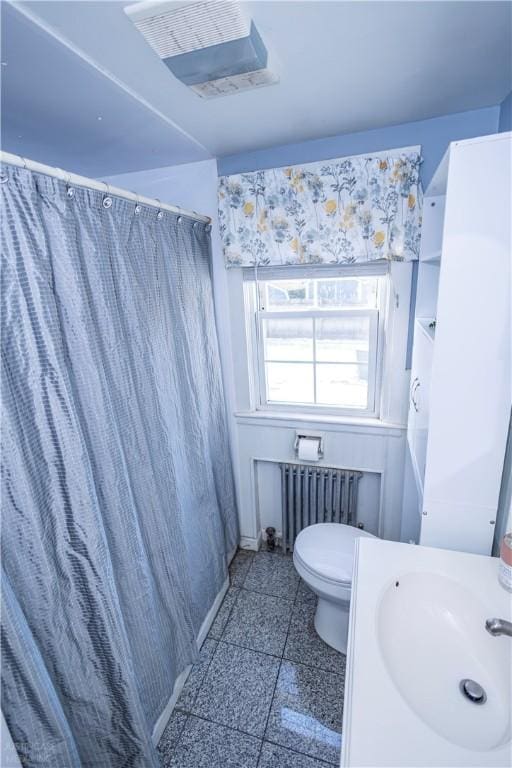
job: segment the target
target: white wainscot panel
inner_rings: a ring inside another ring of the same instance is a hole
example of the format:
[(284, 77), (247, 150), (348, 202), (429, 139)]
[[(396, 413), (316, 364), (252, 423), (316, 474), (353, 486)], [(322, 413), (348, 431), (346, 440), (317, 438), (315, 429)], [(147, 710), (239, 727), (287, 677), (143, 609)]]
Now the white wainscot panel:
[[(361, 486), (360, 511), (359, 517), (366, 529), (388, 539), (400, 540), (405, 432), (402, 428), (365, 427), (309, 423), (308, 431), (318, 430), (324, 434), (325, 456), (317, 465), (359, 470), (368, 474)], [(296, 428), (302, 427), (299, 422), (272, 421), (267, 425), (245, 419), (238, 426), (238, 438), (240, 481), (240, 518), (242, 545), (258, 546), (262, 528), (272, 524), (279, 531), (281, 516), (280, 498), (281, 492), (278, 462), (298, 462), (293, 448)]]

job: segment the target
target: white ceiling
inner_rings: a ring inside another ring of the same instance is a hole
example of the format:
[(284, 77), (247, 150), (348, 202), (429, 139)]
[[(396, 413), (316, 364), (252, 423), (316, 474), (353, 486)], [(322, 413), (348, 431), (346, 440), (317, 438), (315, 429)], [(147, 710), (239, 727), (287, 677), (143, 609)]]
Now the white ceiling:
[[(269, 49), (271, 64), (279, 73), (280, 84), (211, 101), (202, 100), (172, 76), (122, 11), (127, 2), (47, 2), (43, 0), (15, 5), (27, 17), (23, 35), (17, 27), (12, 47), (18, 50), (17, 68), (25, 57), (23, 82), (12, 73), (10, 61), (2, 73), (12, 87), (3, 90), (3, 106), (25, 111), (24, 133), (43, 131), (48, 119), (44, 106), (46, 99), (52, 103), (53, 133), (59, 115), (73, 110), (74, 147), (93, 120), (95, 89), (101, 90), (106, 80), (123, 94), (123, 104), (101, 105), (105, 122), (117, 129), (120, 139), (130, 122), (130, 111), (144, 109), (154, 127), (150, 153), (137, 119), (136, 149), (116, 162), (112, 147), (112, 167), (104, 167), (103, 174), (118, 172), (120, 163), (125, 171), (154, 167), (169, 157), (167, 164), (228, 154), (348, 132), (359, 131), (498, 104), (511, 89), (511, 2), (398, 2), (392, 1), (324, 2), (320, 0), (277, 2), (273, 0), (243, 3)], [(69, 103), (69, 82), (63, 88), (64, 70), (72, 54), (91, 74), (88, 96)], [(40, 63), (28, 37), (27, 22), (40, 28), (53, 45), (54, 73), (46, 72), (44, 83), (37, 73)], [(18, 136), (10, 127), (4, 137)], [(3, 147), (17, 152), (16, 146)]]

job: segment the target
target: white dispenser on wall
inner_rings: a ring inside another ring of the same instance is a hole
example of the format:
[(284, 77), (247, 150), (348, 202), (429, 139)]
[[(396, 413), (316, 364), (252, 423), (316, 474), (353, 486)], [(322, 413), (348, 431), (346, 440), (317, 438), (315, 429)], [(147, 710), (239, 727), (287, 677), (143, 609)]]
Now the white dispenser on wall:
[(302, 430), (297, 430), (294, 445), (294, 450), (298, 459), (305, 462), (318, 461), (324, 457), (324, 435), (321, 433)]

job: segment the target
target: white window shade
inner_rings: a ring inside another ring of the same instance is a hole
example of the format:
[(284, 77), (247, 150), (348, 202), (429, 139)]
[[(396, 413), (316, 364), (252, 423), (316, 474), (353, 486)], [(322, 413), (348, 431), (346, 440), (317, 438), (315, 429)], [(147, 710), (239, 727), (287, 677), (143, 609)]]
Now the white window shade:
[(243, 266), (243, 281), (257, 280), (264, 281), (296, 278), (301, 274), (308, 278), (339, 277), (345, 275), (357, 276), (372, 275), (378, 276), (389, 274), (390, 262), (384, 259), (367, 263), (355, 264), (315, 265), (309, 264), (303, 267), (295, 265), (269, 266)]

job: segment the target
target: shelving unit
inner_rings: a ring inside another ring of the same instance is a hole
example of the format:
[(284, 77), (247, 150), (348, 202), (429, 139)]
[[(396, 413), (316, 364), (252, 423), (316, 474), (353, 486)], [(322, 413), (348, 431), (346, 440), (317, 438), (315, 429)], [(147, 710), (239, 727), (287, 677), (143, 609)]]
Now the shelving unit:
[[(415, 485), (421, 544), (487, 554), (491, 552), (511, 400), (510, 317), (511, 238), (510, 233), (510, 209), (512, 133), (452, 143), (425, 193), (421, 248), (418, 272), (408, 427), (408, 451)], [(435, 330), (429, 326), (436, 319)]]

